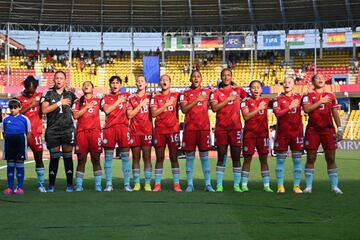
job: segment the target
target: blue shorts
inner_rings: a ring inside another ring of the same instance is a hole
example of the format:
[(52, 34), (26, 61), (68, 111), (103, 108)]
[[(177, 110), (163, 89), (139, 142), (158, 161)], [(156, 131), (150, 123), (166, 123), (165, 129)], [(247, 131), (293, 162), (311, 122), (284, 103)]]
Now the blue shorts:
[(25, 134), (15, 134), (9, 135), (8, 133), (5, 137), (4, 142), (3, 159), (8, 160), (27, 160), (27, 138)]

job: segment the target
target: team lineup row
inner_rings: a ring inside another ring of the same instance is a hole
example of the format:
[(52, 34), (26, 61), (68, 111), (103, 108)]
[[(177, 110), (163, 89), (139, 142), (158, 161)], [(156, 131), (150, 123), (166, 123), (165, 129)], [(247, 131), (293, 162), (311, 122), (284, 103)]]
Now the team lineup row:
[[(93, 95), (94, 85), (88, 81), (83, 84), (83, 96), (79, 99), (71, 92), (66, 90), (66, 74), (60, 71), (54, 74), (54, 87), (43, 94), (36, 92), (38, 81), (30, 76), (24, 82), (25, 89), (18, 98), (10, 100), (9, 105), (11, 114), (4, 118), (4, 126), (5, 142), (4, 155), (8, 163), (8, 188), (4, 190), (5, 194), (24, 194), (22, 183), (24, 177), (23, 162), (26, 158), (26, 144), (32, 149), (36, 163), (39, 192), (54, 192), (59, 159), (63, 157), (67, 182), (66, 192), (73, 192), (73, 163), (72, 156), (74, 145), (78, 160), (75, 182), (75, 191), (83, 191), (83, 179), (87, 155), (90, 153), (95, 181), (95, 191), (102, 191), (102, 169), (100, 163), (100, 155), (104, 149), (105, 156), (104, 167), (106, 185), (103, 191), (112, 191), (112, 163), (115, 145), (120, 147), (125, 191), (137, 191), (141, 190), (140, 179), (140, 161), (141, 155), (144, 163), (145, 191), (161, 192), (161, 183), (166, 144), (168, 148), (173, 177), (173, 189), (178, 192), (182, 191), (179, 180), (180, 172), (177, 154), (179, 144), (179, 128), (178, 114), (179, 108), (185, 115), (182, 149), (186, 152), (186, 173), (187, 183), (186, 192), (194, 192), (193, 173), (196, 146), (198, 148), (205, 182), (205, 190), (211, 192), (223, 192), (224, 161), (229, 145), (232, 160), (234, 181), (233, 188), (235, 192), (247, 192), (251, 161), (256, 149), (259, 156), (264, 188), (264, 192), (273, 192), (270, 186), (270, 174), (267, 162), (269, 137), (267, 111), (269, 104), (273, 104), (273, 109), (278, 121), (275, 145), (277, 155), (276, 164), (277, 193), (284, 193), (284, 164), (289, 147), (292, 153), (294, 182), (293, 191), (297, 193), (311, 193), (317, 149), (321, 143), (325, 152), (331, 188), (335, 193), (343, 193), (338, 187), (338, 175), (335, 160), (336, 142), (342, 139), (342, 131), (335, 95), (324, 91), (325, 81), (322, 75), (314, 75), (313, 80), (314, 91), (302, 96), (293, 93), (294, 79), (286, 78), (284, 82), (284, 92), (274, 100), (262, 97), (262, 85), (260, 81), (255, 80), (250, 83), (250, 95), (241, 87), (233, 85), (231, 69), (224, 69), (221, 73), (221, 82), (218, 89), (214, 91), (201, 87), (202, 77), (199, 71), (192, 72), (190, 79), (191, 85), (189, 89), (181, 93), (171, 91), (171, 78), (167, 75), (162, 75), (159, 83), (161, 91), (151, 94), (146, 91), (147, 82), (144, 76), (138, 76), (136, 80), (137, 93), (131, 94), (121, 92), (121, 79), (115, 75), (109, 79), (110, 93), (101, 99), (97, 98)], [(208, 113), (209, 105), (216, 114), (215, 143), (217, 147), (216, 190), (211, 186), (210, 166), (208, 154), (210, 142), (210, 125)], [(44, 179), (45, 171), (42, 159), (42, 113), (47, 115), (47, 127), (45, 133), (45, 140), (50, 153), (49, 176), (49, 185), (46, 191)], [(307, 159), (304, 170), (306, 182), (305, 190), (301, 190), (300, 185), (302, 170), (302, 153), (305, 147), (307, 154)], [(154, 146), (156, 155), (155, 174), (155, 185), (151, 186), (152, 175), (151, 146)], [(301, 108), (310, 115), (304, 138), (301, 116)], [(100, 111), (104, 111), (106, 115), (105, 127), (102, 132), (100, 125)], [(18, 182), (18, 187), (14, 191), (14, 173), (16, 169)], [(244, 159), (242, 167), (240, 161), (241, 149)], [(241, 113), (245, 121), (244, 128), (240, 120)], [(133, 175), (133, 188), (130, 184), (131, 170)], [(132, 152), (132, 167), (129, 158), (130, 148)], [(156, 118), (154, 128), (152, 118)], [(76, 129), (73, 125), (76, 118)], [(336, 132), (333, 120), (337, 126)]]

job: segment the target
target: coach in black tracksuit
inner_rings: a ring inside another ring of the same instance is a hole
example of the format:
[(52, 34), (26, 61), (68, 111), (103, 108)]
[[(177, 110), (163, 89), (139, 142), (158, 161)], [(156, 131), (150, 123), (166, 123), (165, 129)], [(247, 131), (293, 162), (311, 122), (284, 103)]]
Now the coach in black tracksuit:
[(55, 183), (58, 167), (59, 160), (61, 156), (60, 147), (61, 147), (67, 181), (67, 185), (66, 192), (73, 192), (73, 169), (72, 152), (75, 139), (75, 128), (71, 108), (76, 98), (75, 94), (65, 89), (66, 83), (66, 76), (64, 72), (59, 71), (54, 74), (54, 87), (44, 93), (41, 101), (42, 103), (42, 112), (46, 114), (47, 118), (47, 126), (45, 134), (45, 140), (50, 153), (49, 178), (49, 185), (48, 192), (54, 192), (55, 188)]

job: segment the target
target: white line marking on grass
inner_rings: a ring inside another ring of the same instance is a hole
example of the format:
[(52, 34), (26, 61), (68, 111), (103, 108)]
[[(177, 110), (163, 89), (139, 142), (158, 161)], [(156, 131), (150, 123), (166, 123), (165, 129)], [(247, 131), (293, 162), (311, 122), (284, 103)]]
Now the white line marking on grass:
[[(33, 160), (30, 161), (27, 161), (23, 164), (28, 164), (36, 162)], [(2, 169), (6, 169), (7, 167), (7, 165), (3, 166), (2, 167), (1, 165), (0, 170)]]

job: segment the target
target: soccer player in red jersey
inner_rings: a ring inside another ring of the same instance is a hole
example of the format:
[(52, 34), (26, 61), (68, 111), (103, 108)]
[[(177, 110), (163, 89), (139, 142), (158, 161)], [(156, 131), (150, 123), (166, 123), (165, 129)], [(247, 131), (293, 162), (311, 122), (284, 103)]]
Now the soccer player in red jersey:
[(134, 186), (133, 190), (138, 191), (141, 189), (140, 184), (140, 158), (142, 153), (144, 164), (145, 185), (144, 187), (145, 191), (152, 191), (151, 186), (152, 167), (151, 162), (152, 131), (153, 131), (152, 123), (152, 119), (150, 113), (150, 104), (151, 94), (146, 92), (147, 82), (146, 78), (142, 75), (137, 77), (136, 82), (137, 92), (129, 96), (127, 104), (127, 114), (130, 121), (130, 144), (132, 152), (133, 162), (132, 167), (134, 182)]
[(247, 192), (249, 191), (248, 186), (248, 179), (249, 177), (251, 160), (256, 148), (258, 153), (261, 166), (261, 172), (263, 180), (264, 190), (266, 192), (273, 192), (270, 186), (270, 178), (267, 160), (269, 139), (269, 135), (267, 114), (267, 110), (269, 102), (269, 99), (261, 97), (262, 89), (262, 83), (258, 80), (254, 80), (249, 84), (251, 95), (250, 97), (245, 99), (241, 104), (241, 108), (245, 123), (243, 134), (243, 149), (244, 161), (242, 171), (242, 191)]
[(122, 81), (119, 76), (113, 76), (109, 79), (110, 91), (112, 92), (104, 97), (101, 102), (101, 106), (106, 115), (106, 120), (103, 132), (103, 145), (105, 152), (105, 161), (104, 165), (106, 184), (104, 191), (113, 191), (112, 182), (112, 163), (114, 150), (117, 143), (120, 148), (120, 154), (122, 162), (122, 168), (124, 179), (124, 190), (128, 192), (132, 191), (130, 184), (130, 174), (131, 170), (129, 158), (129, 134), (128, 130), (129, 126), (129, 120), (126, 111), (126, 103), (129, 93), (121, 93)]
[[(325, 153), (325, 157), (332, 191), (338, 194), (342, 194), (342, 191), (338, 187), (338, 173), (335, 161), (336, 149), (336, 141), (342, 140), (343, 130), (338, 112), (338, 105), (334, 94), (324, 91), (325, 85), (325, 80), (322, 74), (317, 74), (313, 76), (312, 81), (314, 87), (314, 91), (309, 93), (303, 97), (303, 107), (305, 112), (309, 114), (309, 118), (305, 136), (305, 148), (307, 152), (307, 161), (305, 167), (306, 187), (303, 192), (308, 193), (312, 193), (312, 186), (314, 171), (314, 166), (316, 159), (318, 147), (321, 143)], [(337, 127), (337, 133), (335, 129), (333, 122), (334, 120)]]
[(36, 167), (35, 171), (36, 171), (38, 183), (38, 190), (41, 192), (46, 192), (45, 185), (45, 171), (43, 161), (43, 152), (42, 133), (43, 129), (42, 122), (42, 114), (40, 104), (42, 93), (36, 91), (38, 85), (38, 81), (32, 76), (28, 76), (24, 82), (24, 89), (18, 98), (21, 103), (22, 108), (20, 113), (25, 115), (29, 120), (31, 124), (31, 131), (28, 138), (28, 145), (32, 151), (34, 156)]
[(194, 162), (196, 146), (198, 147), (200, 157), (202, 165), (202, 169), (205, 180), (205, 191), (214, 192), (214, 190), (211, 185), (210, 166), (208, 155), (208, 151), (210, 147), (210, 123), (208, 114), (210, 89), (201, 88), (202, 77), (200, 71), (194, 70), (190, 77), (191, 85), (190, 89), (184, 91), (180, 96), (180, 101), (181, 109), (185, 116), (184, 133), (183, 138), (182, 149), (186, 151), (186, 167), (187, 183), (188, 185), (185, 192), (190, 192), (194, 191), (193, 182), (193, 176)]
[(223, 177), (225, 169), (224, 162), (224, 157), (226, 156), (228, 147), (230, 145), (231, 156), (233, 164), (234, 182), (234, 186), (233, 188), (235, 192), (241, 192), (240, 185), (241, 174), (240, 153), (241, 153), (242, 127), (240, 116), (240, 105), (241, 99), (244, 99), (248, 95), (243, 88), (237, 87), (231, 85), (232, 79), (232, 73), (230, 69), (223, 69), (221, 73), (222, 87), (211, 94), (210, 100), (211, 108), (216, 114), (215, 143), (217, 147), (218, 159), (216, 170), (217, 187), (216, 192), (223, 192)]
[(285, 193), (284, 182), (284, 165), (289, 145), (292, 152), (293, 168), (293, 191), (296, 193), (302, 193), (300, 186), (302, 167), (302, 153), (304, 148), (303, 143), (303, 127), (301, 115), (301, 103), (302, 97), (298, 94), (293, 93), (295, 82), (294, 78), (288, 76), (284, 81), (283, 87), (285, 91), (279, 95), (275, 100), (273, 104), (273, 109), (274, 113), (277, 118), (277, 127), (275, 143), (276, 159), (277, 193)]
[(179, 93), (170, 91), (171, 83), (171, 78), (167, 75), (161, 75), (160, 82), (161, 91), (155, 94), (151, 100), (151, 114), (155, 121), (154, 135), (153, 136), (156, 155), (155, 176), (155, 183), (153, 191), (157, 192), (161, 191), (161, 180), (163, 172), (163, 164), (166, 144), (168, 146), (173, 176), (174, 185), (173, 186), (174, 191), (181, 192), (180, 182), (179, 179), (180, 173), (179, 164), (177, 158), (177, 151), (179, 144), (179, 131), (180, 129), (178, 119), (178, 105)]
[(79, 99), (75, 100), (73, 107), (73, 115), (77, 122), (75, 148), (75, 152), (78, 157), (78, 163), (76, 171), (76, 178), (75, 180), (76, 184), (75, 191), (79, 192), (83, 191), (83, 180), (88, 153), (90, 153), (93, 169), (93, 173), (95, 180), (95, 191), (99, 192), (102, 191), (101, 183), (102, 173), (100, 162), (100, 155), (102, 151), (102, 144), (100, 120), (100, 99), (94, 96), (93, 93), (94, 86), (91, 81), (84, 81), (82, 88), (84, 95)]

